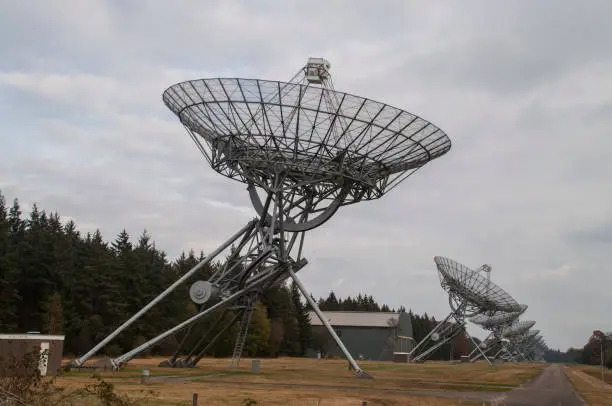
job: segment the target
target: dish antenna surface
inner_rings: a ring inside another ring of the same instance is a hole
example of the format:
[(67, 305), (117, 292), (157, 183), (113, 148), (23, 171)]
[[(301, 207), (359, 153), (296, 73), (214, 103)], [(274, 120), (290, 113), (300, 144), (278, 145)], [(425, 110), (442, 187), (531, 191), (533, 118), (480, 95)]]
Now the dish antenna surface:
[(510, 325), (503, 328), (501, 332), (502, 337), (507, 340), (506, 349), (507, 347), (512, 355), (512, 359), (519, 361), (525, 361), (529, 359), (526, 348), (533, 337), (530, 333), (530, 329), (537, 323), (532, 320), (524, 320), (522, 321), (515, 321)]
[[(517, 312), (523, 308), (507, 293), (490, 280), (491, 266), (483, 265), (477, 270), (473, 270), (464, 265), (445, 257), (435, 256), (434, 260), (439, 274), (441, 286), (448, 294), (451, 311), (447, 317), (433, 328), (413, 349), (409, 357), (411, 361), (418, 362), (423, 361), (435, 352), (440, 347), (462, 333), (466, 335), (465, 324), (465, 318), (480, 315), (493, 315), (497, 312)], [(482, 348), (469, 336), (475, 347), (486, 358)]]
[(483, 328), (492, 330), (500, 327), (501, 326), (505, 327), (510, 325), (516, 320), (527, 310), (528, 306), (526, 305), (520, 305), (520, 310), (513, 312), (497, 312), (492, 315), (479, 314), (470, 318), (469, 317), (469, 321), (482, 327)]
[(510, 340), (513, 346), (514, 350), (520, 358), (521, 361), (535, 361), (541, 358), (546, 347), (543, 338), (540, 334), (540, 331), (536, 329), (535, 330), (529, 329), (513, 336)]
[[(305, 232), (320, 226), (332, 217), (341, 206), (381, 197), (427, 163), (447, 153), (452, 145), (444, 131), (421, 117), (384, 103), (334, 90), (328, 61), (321, 58), (312, 58), (287, 82), (260, 79), (220, 78), (189, 80), (171, 86), (163, 92), (163, 102), (175, 114), (213, 170), (226, 177), (244, 183), (257, 216), (178, 280), (73, 364), (79, 366), (181, 284), (200, 276), (190, 290), (190, 297), (199, 307), (198, 313), (141, 345), (111, 361), (115, 368), (179, 331), (188, 330), (172, 357), (162, 364), (168, 366), (195, 366), (213, 342), (234, 323), (240, 324), (230, 367), (239, 363), (255, 303), (266, 288), (291, 278), (341, 349), (358, 376), (369, 376), (357, 364), (296, 274), (307, 262), (302, 253)], [(218, 310), (233, 314), (229, 323), (222, 313), (207, 333), (188, 349), (188, 340), (193, 324)], [(204, 275), (200, 271), (216, 257), (230, 250), (225, 264)]]
[(536, 322), (532, 320), (526, 321), (519, 321), (507, 327), (502, 330), (502, 337), (508, 338), (517, 337), (524, 334), (536, 324)]
[[(512, 355), (508, 347), (507, 340), (505, 342), (502, 334), (503, 330), (511, 325), (527, 310), (528, 305), (520, 305), (521, 309), (515, 312), (497, 312), (492, 315), (480, 314), (469, 318), (469, 321), (480, 326), (482, 328), (490, 331), (489, 335), (482, 341), (484, 351), (484, 355), (488, 357), (488, 354), (494, 354), (491, 358), (496, 358), (503, 353), (510, 359), (516, 361)], [(475, 349), (469, 355), (470, 361), (474, 363), (483, 355)]]

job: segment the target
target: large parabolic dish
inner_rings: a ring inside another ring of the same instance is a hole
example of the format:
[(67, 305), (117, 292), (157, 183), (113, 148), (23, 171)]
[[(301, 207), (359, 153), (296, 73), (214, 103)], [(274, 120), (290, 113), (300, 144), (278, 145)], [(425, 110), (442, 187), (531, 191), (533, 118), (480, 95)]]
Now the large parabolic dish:
[[(180, 285), (192, 281), (191, 298), (199, 310), (196, 314), (112, 360), (113, 369), (124, 365), (136, 356), (180, 332), (185, 334), (171, 357), (159, 365), (170, 367), (193, 367), (208, 353), (212, 343), (235, 325), (237, 331), (230, 367), (237, 366), (244, 352), (250, 323), (256, 304), (268, 288), (291, 278), (330, 334), (358, 376), (369, 377), (359, 366), (321, 311), (296, 273), (309, 263), (304, 256), (304, 232), (322, 225), (342, 206), (380, 197), (427, 163), (445, 154), (451, 147), (450, 139), (440, 128), (415, 115), (382, 103), (334, 90), (328, 63), (324, 58), (309, 58), (307, 62), (289, 82), (256, 79), (220, 78), (190, 80), (169, 86), (163, 93), (163, 102), (178, 118), (214, 170), (225, 176), (246, 183), (252, 206), (258, 215), (222, 243), (201, 261), (72, 364), (80, 366)], [(198, 322), (221, 312), (205, 330), (201, 332)], [(228, 253), (224, 261), (204, 272), (224, 252)]]
[(511, 312), (520, 312), (523, 307), (505, 291), (482, 274), (471, 269), (464, 265), (445, 257), (437, 256), (434, 258), (438, 271), (442, 287), (448, 292), (452, 306), (458, 306), (463, 305), (466, 309), (466, 313), (471, 314), (493, 314), (498, 311)]
[[(520, 305), (522, 310), (514, 312), (504, 312), (498, 311), (491, 315), (479, 314), (470, 318), (469, 321), (480, 326), (486, 330), (490, 330), (490, 333), (480, 345), (484, 350), (485, 355), (489, 354), (494, 358), (503, 353), (510, 359), (516, 360), (503, 338), (502, 333), (505, 328), (515, 322), (527, 309), (528, 305)], [(477, 361), (481, 355), (476, 348), (469, 354), (471, 363)]]
[[(518, 304), (513, 298), (490, 280), (491, 266), (487, 264), (483, 265), (476, 271), (446, 257), (436, 256), (434, 260), (439, 274), (442, 288), (448, 293), (451, 311), (445, 319), (440, 322), (423, 338), (419, 341), (409, 354), (411, 360), (417, 362), (423, 361), (430, 356), (443, 345), (462, 333), (466, 333), (465, 328), (466, 318), (478, 315), (492, 316), (498, 315), (502, 312), (516, 313), (525, 311), (526, 306)], [(492, 364), (481, 347), (469, 336), (474, 344), (474, 349), (483, 356), (492, 367)], [(449, 323), (450, 318), (455, 319), (455, 323)]]
[(497, 312), (492, 315), (479, 314), (470, 318), (469, 321), (482, 327), (488, 330), (494, 329), (500, 326), (504, 327), (508, 325), (517, 319), (527, 310), (528, 306), (526, 305), (521, 305), (521, 310), (514, 312)]
[(286, 182), (288, 187), (300, 192), (299, 181), (307, 178), (310, 185), (337, 187), (338, 182), (351, 185), (345, 203), (379, 197), (408, 171), (417, 169), (450, 149), (450, 140), (442, 130), (431, 123), (411, 113), (382, 103), (346, 93), (305, 84), (253, 79), (227, 78), (189, 80), (173, 85), (164, 92), (163, 99), (165, 103), (191, 132), (202, 138), (215, 153), (211, 153), (213, 168), (225, 176), (245, 182), (256, 181), (266, 183), (270, 181), (270, 166), (279, 165), (292, 174)]
[[(445, 132), (431, 123), (413, 114), (386, 104), (324, 87), (313, 86), (307, 81), (300, 83), (234, 78), (214, 78), (187, 81), (170, 86), (163, 94), (164, 103), (175, 113), (204, 153), (213, 169), (223, 175), (248, 184), (257, 210), (261, 216), (263, 207), (252, 187), (267, 189), (281, 186), (287, 198), (293, 200), (285, 205), (287, 222), (301, 225), (288, 224), (288, 231), (301, 231), (315, 227), (330, 217), (339, 206), (380, 197), (420, 167), (451, 150), (451, 142)], [(316, 220), (301, 220), (305, 200), (322, 213)], [(284, 174), (281, 185), (274, 185), (274, 168)]]
[(514, 337), (524, 334), (526, 332), (536, 324), (536, 322), (532, 320), (526, 321), (520, 321), (515, 324), (508, 327), (503, 330), (502, 335), (507, 338)]

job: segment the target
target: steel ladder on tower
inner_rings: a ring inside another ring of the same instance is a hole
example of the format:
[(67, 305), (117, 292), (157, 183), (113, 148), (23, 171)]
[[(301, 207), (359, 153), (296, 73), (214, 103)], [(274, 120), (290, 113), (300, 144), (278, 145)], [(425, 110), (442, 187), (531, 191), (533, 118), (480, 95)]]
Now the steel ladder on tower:
[(230, 369), (239, 364), (246, 340), (250, 323), (256, 300), (256, 298), (254, 295), (250, 295), (245, 298), (245, 307), (240, 324), (240, 329), (238, 335), (237, 335), (231, 362), (229, 366)]

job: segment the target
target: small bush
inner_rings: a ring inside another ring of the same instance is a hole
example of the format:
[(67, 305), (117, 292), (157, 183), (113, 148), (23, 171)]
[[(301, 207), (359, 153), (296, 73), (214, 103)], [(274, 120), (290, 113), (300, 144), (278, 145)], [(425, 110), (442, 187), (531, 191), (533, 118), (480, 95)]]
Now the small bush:
[(113, 384), (105, 381), (98, 375), (94, 375), (94, 379), (98, 382), (86, 386), (83, 391), (93, 396), (100, 401), (103, 406), (132, 406), (137, 404), (137, 401), (131, 400), (126, 396), (115, 393)]
[(242, 406), (255, 406), (258, 404), (256, 400), (255, 400), (250, 397), (243, 399), (243, 401)]
[(147, 404), (147, 398), (131, 399), (125, 395), (116, 394), (114, 384), (104, 381), (99, 375), (94, 375), (95, 382), (75, 391), (69, 391), (57, 385), (55, 377), (45, 377), (41, 375), (39, 368), (41, 361), (47, 359), (47, 353), (35, 350), (25, 355), (22, 359), (16, 359), (13, 355), (8, 362), (2, 362), (0, 370), (0, 404), (18, 405), (37, 406), (70, 406), (82, 403), (83, 398), (87, 398), (90, 405), (111, 406), (134, 406), (140, 404)]
[(12, 354), (9, 360), (5, 363), (0, 371), (0, 399), (10, 399), (18, 404), (21, 403), (35, 406), (40, 405), (48, 405), (48, 400), (55, 398), (60, 397), (63, 390), (55, 385), (54, 378), (43, 377), (40, 372), (39, 368), (42, 362), (47, 359), (47, 350), (40, 352), (38, 349), (25, 354), (22, 359), (16, 359)]

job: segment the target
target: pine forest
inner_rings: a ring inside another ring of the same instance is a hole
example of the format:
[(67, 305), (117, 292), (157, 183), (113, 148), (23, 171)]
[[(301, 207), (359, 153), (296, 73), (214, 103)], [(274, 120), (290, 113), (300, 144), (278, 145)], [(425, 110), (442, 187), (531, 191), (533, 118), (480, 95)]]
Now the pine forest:
[[(171, 260), (156, 245), (146, 230), (135, 240), (124, 229), (110, 242), (105, 241), (99, 230), (83, 234), (72, 220), (62, 224), (58, 213), (49, 213), (34, 204), (30, 213), (23, 214), (17, 197), (9, 204), (0, 191), (0, 333), (23, 333), (31, 331), (65, 335), (64, 351), (66, 356), (84, 353), (205, 257), (204, 251), (197, 254), (191, 251)], [(277, 286), (267, 290), (255, 308), (245, 347), (247, 355), (267, 357), (286, 356), (303, 356), (307, 348), (316, 348), (308, 314), (309, 309), (296, 287), (290, 284)], [(102, 353), (111, 356), (119, 355), (196, 313), (197, 309), (189, 298), (187, 282), (150, 310), (141, 320), (130, 327), (103, 349)], [(316, 300), (322, 310), (387, 312), (396, 310), (385, 304), (379, 304), (371, 295), (357, 292), (354, 297), (339, 298), (331, 291), (327, 297)], [(229, 328), (209, 351), (210, 356), (225, 357), (231, 355), (237, 328)], [(440, 350), (433, 358), (446, 359), (464, 354), (470, 347), (468, 337), (460, 336)], [(436, 320), (426, 314), (421, 315), (411, 312), (414, 339), (418, 342), (435, 326)], [(149, 350), (149, 355), (166, 355), (172, 353), (182, 337), (179, 333)], [(204, 330), (214, 321), (205, 319), (194, 327)], [(219, 264), (213, 264), (203, 271), (203, 277)], [(406, 312), (402, 305), (397, 311)]]

